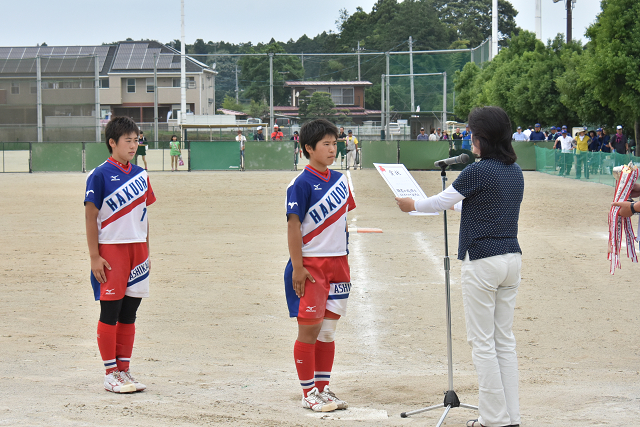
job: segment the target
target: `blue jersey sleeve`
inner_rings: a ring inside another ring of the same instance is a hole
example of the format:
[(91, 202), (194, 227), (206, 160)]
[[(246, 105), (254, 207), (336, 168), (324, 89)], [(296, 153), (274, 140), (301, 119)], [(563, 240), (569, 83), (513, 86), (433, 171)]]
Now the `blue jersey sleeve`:
[(455, 190), (466, 198), (467, 198), (477, 193), (482, 188), (482, 180), (480, 174), (480, 162), (471, 164), (464, 169), (452, 184)]
[(302, 223), (309, 208), (310, 193), (308, 184), (302, 180), (298, 179), (287, 189), (286, 208), (287, 217), (290, 214), (296, 214)]
[(87, 176), (86, 185), (84, 203), (89, 202), (93, 203), (99, 211), (101, 209), (104, 198), (104, 179), (101, 173), (96, 171), (96, 168)]

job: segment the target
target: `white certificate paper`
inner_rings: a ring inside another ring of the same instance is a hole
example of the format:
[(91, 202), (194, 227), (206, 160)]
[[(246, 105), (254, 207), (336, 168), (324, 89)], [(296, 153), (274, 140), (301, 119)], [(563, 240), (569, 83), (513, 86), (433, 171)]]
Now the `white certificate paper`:
[[(403, 164), (384, 164), (374, 163), (374, 165), (380, 174), (391, 189), (396, 197), (409, 197), (415, 200), (427, 199), (427, 197), (421, 188)], [(409, 213), (411, 215), (438, 215), (438, 213), (426, 213), (414, 211)]]

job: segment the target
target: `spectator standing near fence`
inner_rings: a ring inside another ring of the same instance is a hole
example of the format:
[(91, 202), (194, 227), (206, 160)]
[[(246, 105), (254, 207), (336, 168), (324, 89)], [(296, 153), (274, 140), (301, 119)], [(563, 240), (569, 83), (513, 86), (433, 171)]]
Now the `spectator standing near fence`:
[(352, 165), (355, 170), (355, 163), (358, 146), (358, 141), (356, 137), (352, 135), (352, 130), (348, 130), (348, 135), (345, 142), (346, 143), (347, 161), (347, 171)]
[(471, 150), (472, 146), (471, 145), (471, 140), (472, 134), (468, 125), (467, 125), (465, 129), (462, 134), (462, 141), (463, 139), (462, 145), (462, 149), (469, 150)]
[(528, 137), (523, 133), (521, 126), (517, 126), (517, 131), (512, 135), (512, 139), (516, 141), (528, 141)]
[(584, 126), (579, 132), (577, 137), (575, 138), (576, 144), (576, 178), (579, 179), (581, 178), (581, 173), (583, 166), (585, 173), (585, 178), (589, 179), (588, 157), (589, 143), (591, 142), (590, 137), (586, 135), (587, 127), (588, 126)]
[(551, 141), (555, 142), (559, 135), (557, 133), (555, 125), (550, 128), (550, 132), (548, 136), (547, 137), (547, 141)]
[(253, 138), (254, 141), (264, 141), (264, 137), (263, 128), (262, 126), (258, 126), (254, 135)]
[(527, 138), (527, 141), (530, 140), (530, 136), (532, 132), (532, 126), (529, 126), (528, 128), (523, 131), (523, 135), (524, 133)]
[(545, 140), (545, 136), (543, 132), (541, 130), (541, 125), (538, 123), (535, 124), (535, 129), (534, 131), (530, 133), (529, 138), (530, 141), (543, 141)]
[(144, 169), (147, 170), (148, 168), (146, 160), (146, 151), (148, 146), (147, 144), (147, 140), (142, 131), (140, 131), (140, 133), (138, 137), (138, 148), (136, 152), (136, 156), (142, 156), (142, 159), (144, 163)]
[(278, 125), (274, 125), (273, 129), (275, 130), (271, 133), (271, 140), (274, 141), (280, 141), (282, 140), (284, 136), (282, 132), (279, 130), (279, 126)]
[(570, 171), (572, 167), (573, 151), (575, 140), (568, 134), (566, 129), (562, 129), (562, 135), (556, 140), (556, 144), (561, 146), (562, 159), (559, 174), (561, 176), (565, 175), (569, 175)]
[(180, 154), (181, 156), (180, 143), (176, 135), (172, 135), (170, 143), (170, 151), (171, 165), (172, 171), (178, 171), (178, 161)]
[[(343, 149), (337, 151), (335, 159), (332, 165), (336, 165), (336, 162), (342, 162), (342, 156), (343, 158), (346, 154), (345, 148), (343, 146)], [(344, 131), (344, 127), (340, 127), (339, 130), (337, 141), (340, 141), (344, 143), (346, 140), (347, 136)]]
[(612, 137), (610, 139), (609, 143), (609, 147), (617, 153), (622, 154), (626, 154), (629, 150), (627, 138), (623, 133), (622, 125), (618, 125), (616, 129), (616, 134)]
[(420, 132), (417, 136), (417, 140), (428, 140), (429, 138), (428, 134), (427, 136), (424, 128), (420, 128)]
[(441, 130), (442, 129), (438, 127), (435, 134), (437, 140), (443, 140), (443, 135)]
[(237, 133), (236, 140), (239, 144), (241, 159), (241, 167), (244, 168), (244, 152), (245, 148), (246, 138), (243, 134), (241, 129), (238, 129)]
[(435, 131), (436, 130), (432, 128), (429, 137), (429, 141), (437, 141), (438, 139), (437, 135)]

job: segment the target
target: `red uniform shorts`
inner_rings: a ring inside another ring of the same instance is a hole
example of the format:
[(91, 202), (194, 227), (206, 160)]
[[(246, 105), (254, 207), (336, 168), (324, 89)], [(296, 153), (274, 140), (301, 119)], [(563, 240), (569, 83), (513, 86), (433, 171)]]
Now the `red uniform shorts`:
[(99, 255), (109, 263), (111, 270), (104, 269), (107, 280), (104, 284), (99, 283), (91, 272), (91, 282), (94, 292), (95, 299), (105, 301), (120, 300), (126, 295), (131, 297), (142, 298), (149, 296), (149, 265), (148, 246), (146, 242), (138, 243), (114, 244), (99, 244)]
[(302, 298), (298, 298), (293, 289), (292, 278), (293, 269), (290, 259), (285, 270), (285, 290), (290, 316), (306, 320), (321, 319), (325, 317), (325, 311), (330, 311), (341, 316), (346, 314), (347, 303), (351, 288), (349, 267), (346, 255), (335, 257), (303, 257), (303, 265), (315, 280), (315, 282), (307, 280), (305, 284), (304, 294)]

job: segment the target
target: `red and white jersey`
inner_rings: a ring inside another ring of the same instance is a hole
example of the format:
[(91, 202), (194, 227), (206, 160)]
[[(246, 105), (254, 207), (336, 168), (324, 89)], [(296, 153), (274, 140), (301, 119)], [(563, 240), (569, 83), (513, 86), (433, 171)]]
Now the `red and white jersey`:
[(83, 202), (92, 202), (99, 210), (97, 221), (99, 233), (99, 244), (118, 244), (125, 243), (146, 242), (147, 236), (147, 207), (156, 201), (147, 173), (144, 169), (131, 163), (125, 167), (110, 157), (106, 162), (89, 172), (87, 177), (85, 198)]
[(302, 237), (302, 251), (303, 257), (321, 257), (342, 256), (347, 254), (347, 212), (354, 209), (356, 205), (351, 193), (346, 177), (339, 172), (328, 169), (326, 176), (307, 165), (303, 172), (293, 179), (287, 188), (286, 209), (287, 215), (295, 214), (300, 218)]

